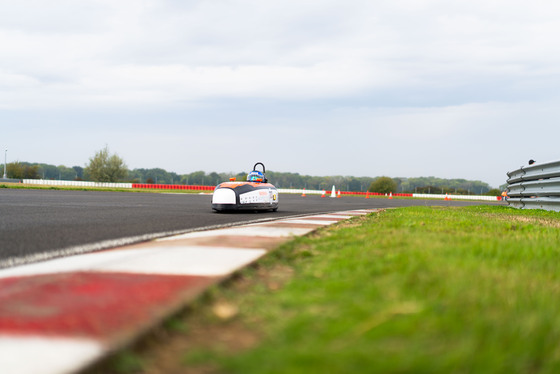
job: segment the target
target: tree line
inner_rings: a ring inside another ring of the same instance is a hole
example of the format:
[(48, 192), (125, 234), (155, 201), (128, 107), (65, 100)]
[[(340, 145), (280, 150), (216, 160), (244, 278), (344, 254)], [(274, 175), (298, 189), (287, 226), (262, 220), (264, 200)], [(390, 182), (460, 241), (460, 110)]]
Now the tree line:
[[(120, 182), (193, 185), (216, 185), (233, 177), (237, 180), (245, 180), (248, 171), (233, 173), (196, 171), (188, 174), (179, 174), (159, 168), (144, 169), (140, 168), (129, 170), (123, 160), (116, 154), (110, 154), (106, 146), (94, 155), (85, 167), (75, 166), (69, 167), (62, 165), (57, 166), (43, 163), (15, 162), (7, 164), (7, 173), (9, 178), (20, 179), (81, 180), (108, 182)], [(491, 188), (486, 182), (461, 179), (446, 179), (433, 177), (397, 178), (383, 177), (325, 176), (302, 175), (298, 173), (267, 171), (267, 179), (278, 188), (287, 188), (317, 190), (330, 190), (333, 185), (342, 190), (355, 192), (408, 193), (427, 193), (438, 194), (443, 193), (469, 195), (482, 195), (486, 194), (499, 195), (500, 190)]]
[[(383, 177), (328, 176), (317, 176), (301, 175), (297, 173), (267, 171), (267, 178), (278, 188), (288, 188), (330, 191), (333, 185), (345, 191), (375, 192), (388, 193), (438, 193), (482, 195), (490, 193), (498, 195), (500, 191), (491, 188), (487, 183), (462, 179), (447, 179), (432, 177), (398, 178), (388, 178), (395, 182), (387, 187), (379, 186), (370, 189), (373, 182)], [(216, 185), (233, 177), (239, 180), (245, 180), (247, 172), (229, 173), (224, 173), (197, 171), (187, 174), (179, 174), (167, 171), (161, 168), (139, 168), (126, 171), (126, 176), (117, 180), (123, 182), (140, 183), (198, 185)], [(17, 179), (77, 180), (96, 180), (84, 174), (85, 167), (77, 166), (69, 167), (62, 165), (57, 166), (43, 163), (14, 162), (7, 165), (7, 177)]]

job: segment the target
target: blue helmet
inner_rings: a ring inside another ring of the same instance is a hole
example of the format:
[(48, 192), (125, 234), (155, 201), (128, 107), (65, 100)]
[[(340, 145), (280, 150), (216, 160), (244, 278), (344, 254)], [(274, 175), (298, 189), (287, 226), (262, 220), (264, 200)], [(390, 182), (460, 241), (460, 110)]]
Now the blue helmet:
[(247, 181), (254, 182), (264, 182), (265, 178), (264, 179), (264, 175), (262, 172), (255, 170), (251, 172), (250, 172), (247, 177)]

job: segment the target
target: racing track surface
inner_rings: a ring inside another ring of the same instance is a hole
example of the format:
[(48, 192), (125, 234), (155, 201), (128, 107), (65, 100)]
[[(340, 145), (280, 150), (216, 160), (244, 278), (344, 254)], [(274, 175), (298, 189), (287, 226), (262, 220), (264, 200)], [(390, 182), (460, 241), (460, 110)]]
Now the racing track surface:
[(8, 266), (10, 260), (29, 258), (33, 255), (52, 252), (70, 247), (75, 248), (102, 241), (133, 237), (136, 242), (140, 235), (194, 230), (207, 227), (229, 225), (256, 220), (273, 219), (281, 217), (348, 210), (427, 205), (459, 206), (489, 204), (485, 202), (372, 198), (346, 196), (341, 198), (324, 198), (314, 195), (307, 196), (280, 194), (280, 206), (278, 212), (256, 213), (215, 213), (210, 209), (212, 195), (82, 191), (32, 190), (1, 189), (0, 194), (0, 268)]

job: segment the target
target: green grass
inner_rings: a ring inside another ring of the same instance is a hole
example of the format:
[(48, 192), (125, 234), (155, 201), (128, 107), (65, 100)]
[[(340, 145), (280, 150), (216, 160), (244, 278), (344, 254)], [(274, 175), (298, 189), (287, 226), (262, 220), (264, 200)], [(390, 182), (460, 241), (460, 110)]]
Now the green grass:
[[(318, 236), (300, 238), (282, 247), (264, 260), (258, 269), (247, 271), (245, 277), (252, 277), (253, 285), (241, 293), (233, 287), (221, 290), (216, 298), (234, 304), (240, 311), (233, 321), (224, 323), (207, 318), (205, 323), (221, 324), (226, 331), (229, 324), (242, 325), (260, 337), (258, 344), (248, 350), (226, 349), (221, 345), (207, 345), (184, 353), (179, 365), (214, 367), (216, 372), (241, 373), (554, 373), (560, 370), (560, 214), (540, 211), (520, 211), (504, 207), (483, 206), (458, 208), (417, 207), (390, 210), (354, 221), (353, 225), (323, 229)], [(256, 275), (260, 272), (272, 272), (279, 267), (292, 269), (290, 279), (273, 288)]]

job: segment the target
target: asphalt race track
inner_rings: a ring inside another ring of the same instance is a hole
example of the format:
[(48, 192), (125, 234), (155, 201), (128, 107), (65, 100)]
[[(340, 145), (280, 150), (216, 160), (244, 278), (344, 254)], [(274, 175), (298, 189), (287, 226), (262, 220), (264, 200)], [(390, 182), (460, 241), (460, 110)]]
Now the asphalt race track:
[[(211, 210), (211, 195), (150, 193), (9, 189), (1, 189), (0, 194), (0, 268), (9, 266), (14, 259), (20, 262), (38, 261), (42, 255), (57, 252), (69, 248), (81, 248), (85, 251), (113, 246), (112, 242), (127, 238), (131, 241), (147, 240), (146, 234), (185, 232), (204, 228), (245, 223), (250, 221), (272, 219), (281, 217), (348, 210), (427, 205), (460, 206), (500, 203), (409, 199), (370, 198), (347, 196), (340, 198), (322, 198), (316, 195), (305, 196), (284, 194), (280, 195), (280, 206), (278, 212), (256, 213), (216, 213)], [(90, 247), (94, 243), (105, 242), (99, 247)]]

